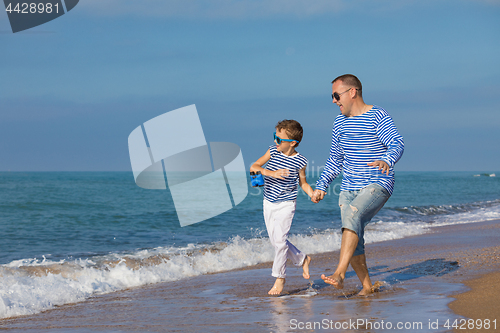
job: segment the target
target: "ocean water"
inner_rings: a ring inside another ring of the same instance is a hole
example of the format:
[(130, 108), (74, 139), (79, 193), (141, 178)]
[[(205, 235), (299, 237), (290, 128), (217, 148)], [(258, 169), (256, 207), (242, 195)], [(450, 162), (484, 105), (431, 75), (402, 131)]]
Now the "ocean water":
[[(249, 194), (243, 202), (232, 210), (204, 222), (181, 228), (168, 190), (146, 190), (136, 186), (131, 172), (56, 172), (24, 173), (2, 172), (0, 178), (0, 318), (12, 317), (40, 312), (58, 305), (82, 301), (96, 295), (148, 284), (178, 280), (183, 278), (253, 265), (273, 260), (273, 250), (268, 240), (262, 215), (262, 196), (260, 188), (249, 188)], [(485, 174), (470, 172), (397, 172), (394, 194), (368, 227), (365, 236), (367, 243), (407, 237), (427, 232), (436, 226), (500, 219), (500, 178), (491, 173)], [(331, 184), (329, 195), (319, 204), (312, 203), (304, 193), (299, 193), (297, 209), (290, 236), (291, 241), (303, 251), (310, 254), (340, 249), (340, 212), (337, 201), (340, 178)], [(308, 182), (313, 184), (317, 178), (309, 173)]]

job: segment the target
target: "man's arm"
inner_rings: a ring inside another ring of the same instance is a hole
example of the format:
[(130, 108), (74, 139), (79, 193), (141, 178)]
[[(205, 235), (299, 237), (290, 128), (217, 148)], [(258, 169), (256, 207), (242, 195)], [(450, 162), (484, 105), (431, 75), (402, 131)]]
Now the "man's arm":
[(403, 138), (399, 133), (391, 117), (387, 114), (380, 122), (377, 127), (377, 134), (382, 143), (387, 147), (386, 153), (382, 156), (381, 161), (376, 161), (368, 164), (377, 164), (371, 166), (381, 167), (382, 165), (383, 173), (387, 168), (381, 163), (375, 163), (378, 162), (385, 162), (389, 167), (393, 167), (399, 160), (403, 154), (404, 150), (404, 142)]
[(334, 127), (332, 131), (332, 144), (330, 150), (330, 154), (328, 159), (325, 164), (323, 171), (316, 183), (316, 190), (319, 190), (325, 193), (321, 197), (320, 201), (326, 192), (326, 190), (330, 183), (339, 175), (342, 170), (342, 166), (344, 157), (343, 150), (340, 146), (338, 142), (338, 133), (336, 129), (334, 123)]

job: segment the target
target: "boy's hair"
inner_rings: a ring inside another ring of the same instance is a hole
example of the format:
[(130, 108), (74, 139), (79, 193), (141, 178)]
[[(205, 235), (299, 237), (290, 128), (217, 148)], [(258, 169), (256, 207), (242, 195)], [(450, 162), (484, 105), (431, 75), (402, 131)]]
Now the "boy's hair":
[(340, 81), (346, 85), (351, 86), (357, 89), (360, 96), (362, 96), (362, 85), (360, 81), (355, 75), (349, 74), (345, 74), (336, 78), (331, 82), (332, 84), (336, 82), (336, 81)]
[(290, 139), (295, 140), (297, 140), (297, 143), (295, 147), (297, 147), (302, 139), (303, 135), (303, 129), (300, 123), (294, 120), (289, 120), (285, 119), (277, 123), (276, 127), (276, 131), (284, 129)]

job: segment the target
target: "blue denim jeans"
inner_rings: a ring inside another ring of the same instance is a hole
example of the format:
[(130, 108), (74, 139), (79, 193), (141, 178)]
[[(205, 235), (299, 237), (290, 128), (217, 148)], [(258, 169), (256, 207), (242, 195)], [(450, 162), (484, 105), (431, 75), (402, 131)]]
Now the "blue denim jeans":
[(342, 191), (339, 198), (339, 205), (341, 209), (342, 230), (347, 229), (351, 230), (356, 233), (359, 239), (356, 249), (353, 256), (361, 255), (365, 253), (364, 248), (364, 230), (366, 226), (384, 205), (390, 197), (389, 191), (377, 184), (370, 184), (362, 189), (354, 191)]

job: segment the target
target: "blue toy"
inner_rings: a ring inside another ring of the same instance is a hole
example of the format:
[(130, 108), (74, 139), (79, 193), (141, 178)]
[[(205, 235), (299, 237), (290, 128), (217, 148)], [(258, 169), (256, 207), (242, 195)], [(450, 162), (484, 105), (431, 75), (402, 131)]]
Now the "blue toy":
[(258, 172), (250, 172), (251, 183), (252, 187), (260, 187), (264, 186), (264, 180), (263, 176), (260, 171), (256, 171)]

